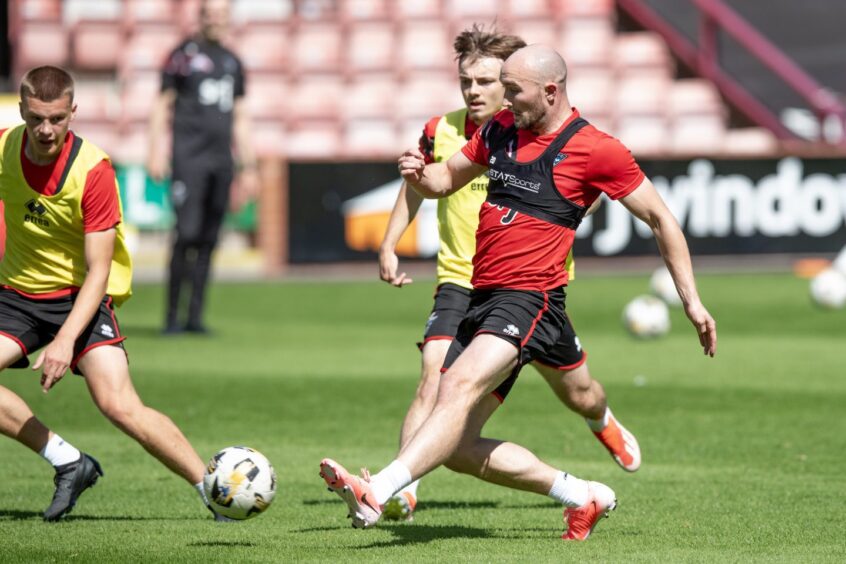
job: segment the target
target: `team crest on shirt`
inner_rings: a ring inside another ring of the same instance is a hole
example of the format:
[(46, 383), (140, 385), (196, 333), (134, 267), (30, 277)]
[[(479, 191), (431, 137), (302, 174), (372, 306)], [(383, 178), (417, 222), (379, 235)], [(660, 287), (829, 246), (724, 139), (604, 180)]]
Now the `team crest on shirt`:
[(555, 158), (553, 162), (553, 167), (557, 165), (568, 157), (568, 155), (564, 153), (558, 153)]
[(204, 53), (198, 53), (191, 57), (189, 64), (191, 71), (209, 73), (214, 70), (214, 63), (210, 57)]

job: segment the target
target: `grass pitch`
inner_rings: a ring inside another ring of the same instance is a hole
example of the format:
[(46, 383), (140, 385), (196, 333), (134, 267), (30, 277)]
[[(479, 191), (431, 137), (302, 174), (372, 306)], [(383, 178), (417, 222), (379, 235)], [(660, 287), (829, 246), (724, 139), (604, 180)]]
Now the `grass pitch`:
[(210, 562), (371, 561), (842, 562), (846, 549), (844, 454), (846, 450), (845, 312), (819, 311), (807, 299), (807, 282), (785, 275), (700, 276), (700, 292), (719, 324), (718, 357), (703, 358), (694, 333), (681, 312), (674, 309), (672, 334), (658, 341), (637, 342), (624, 333), (619, 318), (624, 303), (647, 288), (647, 278), (582, 276), (570, 288), (568, 308), (589, 356), (591, 371), (606, 387), (614, 413), (639, 437), (645, 462), (633, 476), (619, 470), (579, 418), (560, 405), (532, 369), (525, 369), (507, 402), (488, 424), (486, 435), (522, 443), (549, 462), (576, 475), (605, 482), (616, 490), (621, 505), (585, 544), (562, 543), (561, 509), (547, 498), (497, 487), (439, 469), (423, 480), (415, 522), (361, 531), (350, 529), (341, 500), (326, 491), (317, 475), (320, 458), (330, 455), (353, 469), (367, 464), (375, 471), (393, 458), (400, 424), (417, 380), (419, 355), (415, 347), (431, 304), (432, 283), (420, 280), (400, 291), (381, 283), (305, 283), (218, 285), (211, 289), (209, 325), (217, 331), (210, 337), (160, 338), (162, 288), (142, 285), (119, 314), (136, 386), (146, 402), (173, 417), (205, 459), (221, 447), (243, 443), (261, 450), (275, 464), (280, 482), (276, 500), (266, 514), (245, 523), (214, 524), (191, 487), (172, 475), (97, 413), (80, 378), (69, 375), (48, 395), (41, 394), (35, 373), (7, 370), (0, 381), (23, 396), (43, 420), (72, 443), (98, 457), (107, 473), (61, 524), (44, 524), (39, 517), (52, 493), (52, 468), (11, 440), (0, 440), (0, 534), (3, 562)]

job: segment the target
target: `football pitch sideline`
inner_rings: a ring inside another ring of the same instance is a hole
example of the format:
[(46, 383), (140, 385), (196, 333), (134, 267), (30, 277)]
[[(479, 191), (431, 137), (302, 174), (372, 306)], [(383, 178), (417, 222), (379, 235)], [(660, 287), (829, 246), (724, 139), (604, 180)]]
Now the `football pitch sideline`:
[(625, 303), (648, 288), (647, 276), (580, 276), (568, 291), (568, 310), (586, 351), (593, 376), (605, 385), (614, 414), (640, 439), (644, 464), (634, 475), (620, 471), (580, 418), (563, 408), (533, 368), (525, 368), (507, 401), (492, 418), (484, 435), (521, 443), (558, 468), (614, 487), (620, 504), (585, 543), (563, 543), (562, 509), (548, 498), (498, 487), (439, 469), (423, 479), (413, 523), (386, 523), (364, 532), (350, 528), (345, 506), (318, 478), (319, 461), (328, 455), (353, 470), (365, 465), (375, 472), (394, 458), (401, 422), (417, 383), (420, 357), (416, 347), (431, 305), (433, 282), (421, 279), (400, 291), (380, 282), (346, 282), (217, 284), (210, 289), (208, 323), (214, 335), (160, 337), (163, 288), (141, 284), (118, 315), (127, 344), (134, 382), (145, 402), (172, 417), (205, 460), (225, 446), (246, 445), (263, 452), (275, 466), (279, 486), (272, 506), (255, 520), (215, 524), (191, 487), (173, 475), (99, 415), (80, 378), (69, 374), (46, 396), (40, 390), (36, 373), (9, 369), (0, 376), (3, 384), (20, 394), (52, 429), (101, 461), (106, 476), (82, 496), (73, 512), (58, 524), (42, 523), (41, 514), (52, 496), (52, 468), (12, 440), (0, 439), (0, 553), (4, 562), (278, 562), (307, 561), (394, 562), (431, 561), (468, 562), (842, 562), (846, 551), (846, 454), (846, 311), (822, 311), (810, 304), (807, 281), (785, 274), (712, 275), (698, 276), (701, 298), (718, 322), (718, 356), (704, 357), (693, 329), (679, 308), (671, 311), (673, 327), (667, 337), (638, 342), (624, 331), (619, 317)]

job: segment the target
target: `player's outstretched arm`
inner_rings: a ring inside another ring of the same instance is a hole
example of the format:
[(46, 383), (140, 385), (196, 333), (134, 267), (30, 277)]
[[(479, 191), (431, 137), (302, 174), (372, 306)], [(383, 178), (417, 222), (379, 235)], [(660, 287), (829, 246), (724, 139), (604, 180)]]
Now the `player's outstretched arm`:
[(70, 313), (53, 340), (43, 349), (31, 369), (42, 371), (41, 385), (45, 393), (63, 377), (73, 359), (74, 346), (77, 339), (96, 313), (107, 290), (108, 281), (116, 236), (116, 232), (114, 228), (102, 231), (87, 233), (84, 240), (86, 262), (88, 271)]
[(433, 163), (426, 165), (422, 153), (417, 149), (412, 149), (405, 152), (398, 160), (398, 170), (408, 185), (425, 198), (440, 198), (448, 196), (469, 183), (474, 178), (483, 173), (487, 168), (471, 161), (460, 151), (456, 153), (445, 163)]
[(412, 279), (407, 276), (405, 272), (397, 273), (399, 261), (395, 251), (399, 241), (415, 217), (424, 199), (416, 192), (408, 188), (407, 183), (403, 182), (400, 187), (396, 202), (391, 213), (384, 237), (379, 250), (379, 257), (380, 279), (397, 287), (412, 283)]
[(683, 304), (686, 314), (696, 329), (705, 354), (713, 357), (716, 351), (717, 337), (715, 321), (701, 302), (696, 286), (688, 247), (682, 230), (649, 179), (645, 178), (639, 187), (620, 201), (631, 213), (649, 225), (652, 230), (663, 258), (671, 274)]

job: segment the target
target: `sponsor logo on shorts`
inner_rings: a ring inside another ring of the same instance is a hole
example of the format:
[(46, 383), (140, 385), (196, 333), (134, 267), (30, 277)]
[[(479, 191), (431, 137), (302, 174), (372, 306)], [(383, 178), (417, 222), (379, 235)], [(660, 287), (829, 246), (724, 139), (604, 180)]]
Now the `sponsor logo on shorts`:
[(574, 339), (575, 344), (578, 351), (582, 351), (582, 347), (578, 336), (577, 335)]
[(504, 333), (510, 336), (519, 336), (520, 332), (519, 328), (512, 324), (508, 324), (503, 330), (503, 334)]
[(429, 317), (426, 323), (425, 330), (425, 332), (428, 332), (430, 328), (433, 323), (437, 318), (438, 317), (437, 312), (432, 312)]
[(115, 336), (112, 327), (107, 324), (103, 323), (102, 325), (101, 323), (100, 330), (101, 334), (107, 337), (112, 338)]

